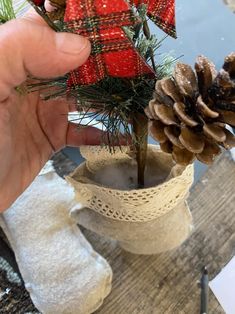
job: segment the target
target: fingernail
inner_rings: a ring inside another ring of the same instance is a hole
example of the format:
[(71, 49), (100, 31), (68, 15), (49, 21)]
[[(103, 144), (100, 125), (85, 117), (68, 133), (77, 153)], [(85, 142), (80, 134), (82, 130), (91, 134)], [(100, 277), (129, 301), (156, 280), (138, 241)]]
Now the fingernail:
[(61, 34), (57, 34), (56, 44), (59, 51), (69, 54), (77, 54), (79, 53), (87, 47), (89, 46), (89, 40), (86, 38), (82, 36), (74, 34), (64, 33), (59, 33)]

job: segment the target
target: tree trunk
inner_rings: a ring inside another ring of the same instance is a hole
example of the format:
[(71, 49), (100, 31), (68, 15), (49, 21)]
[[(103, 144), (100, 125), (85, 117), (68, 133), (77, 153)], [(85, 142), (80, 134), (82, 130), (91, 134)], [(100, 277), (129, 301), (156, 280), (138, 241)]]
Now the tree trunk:
[(136, 157), (138, 169), (138, 188), (143, 188), (145, 185), (145, 171), (147, 154), (148, 134), (148, 120), (146, 116), (142, 114), (138, 113), (134, 115), (133, 124), (133, 131), (135, 139), (135, 143)]

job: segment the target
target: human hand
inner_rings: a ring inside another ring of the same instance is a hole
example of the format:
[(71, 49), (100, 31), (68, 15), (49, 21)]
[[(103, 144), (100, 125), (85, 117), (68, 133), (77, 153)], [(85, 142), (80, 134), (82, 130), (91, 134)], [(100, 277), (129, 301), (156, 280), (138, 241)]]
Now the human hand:
[(41, 100), (38, 92), (25, 95), (18, 93), (15, 88), (25, 82), (28, 74), (41, 78), (58, 77), (83, 64), (90, 54), (90, 44), (88, 40), (80, 36), (72, 34), (55, 33), (37, 17), (31, 17), (12, 21), (0, 26), (0, 212), (8, 208), (33, 180), (53, 153), (66, 146), (77, 146), (85, 144), (94, 145), (99, 143), (100, 131), (91, 127), (84, 128), (78, 131), (76, 125), (68, 123), (67, 116), (72, 106), (64, 99), (56, 99), (48, 101)]

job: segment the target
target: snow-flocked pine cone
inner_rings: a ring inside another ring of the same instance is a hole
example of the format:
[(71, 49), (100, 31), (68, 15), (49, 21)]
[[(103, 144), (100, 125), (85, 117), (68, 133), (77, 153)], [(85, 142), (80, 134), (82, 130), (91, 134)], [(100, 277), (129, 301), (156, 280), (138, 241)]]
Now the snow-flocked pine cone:
[(221, 147), (228, 149), (235, 146), (235, 136), (226, 127), (226, 125), (235, 126), (235, 52), (225, 58), (225, 62), (221, 71), (217, 73), (214, 65), (205, 56), (199, 56), (196, 61), (195, 67), (195, 71), (188, 65), (180, 63), (176, 65), (172, 78), (168, 78), (157, 81), (154, 94), (154, 98), (145, 110), (146, 114), (151, 121), (150, 130), (151, 134), (160, 144), (161, 148), (164, 152), (171, 153), (175, 161), (180, 164), (186, 165), (192, 162), (196, 158), (202, 162), (208, 164), (212, 163), (214, 159), (221, 151)]

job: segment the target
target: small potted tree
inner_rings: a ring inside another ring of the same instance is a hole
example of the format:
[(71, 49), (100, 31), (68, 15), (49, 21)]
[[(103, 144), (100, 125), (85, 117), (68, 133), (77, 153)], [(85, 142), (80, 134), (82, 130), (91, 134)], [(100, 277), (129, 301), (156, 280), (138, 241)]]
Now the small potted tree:
[[(73, 211), (80, 224), (101, 234), (107, 235), (118, 240), (123, 248), (135, 253), (156, 253), (173, 248), (181, 243), (188, 235), (191, 229), (192, 220), (185, 201), (193, 178), (192, 162), (196, 158), (205, 163), (211, 163), (221, 151), (220, 146), (228, 148), (234, 145), (234, 136), (226, 127), (226, 123), (234, 126), (234, 53), (227, 57), (222, 70), (218, 74), (214, 66), (207, 58), (200, 56), (196, 62), (194, 71), (191, 67), (178, 62), (172, 74), (169, 70), (173, 62), (168, 57), (159, 65), (155, 59), (155, 52), (160, 43), (155, 36), (150, 34), (148, 23), (149, 18), (169, 35), (175, 38), (175, 1), (156, 1), (122, 0), (113, 2), (101, 0), (97, 1), (54, 0), (50, 2), (55, 9), (47, 14), (43, 3), (33, 3), (34, 7), (54, 29), (73, 32), (90, 38), (92, 45), (92, 54), (83, 66), (63, 77), (34, 84), (33, 87), (56, 86), (56, 93), (44, 95), (45, 99), (65, 95), (76, 98), (78, 111), (82, 113), (81, 124), (84, 117), (89, 117), (90, 121), (99, 121), (106, 131), (103, 141), (105, 145), (101, 147), (82, 147), (81, 151), (86, 160), (67, 180), (73, 185), (81, 208)], [(148, 145), (148, 133), (160, 143), (160, 147)], [(123, 137), (127, 145), (123, 146)]]

